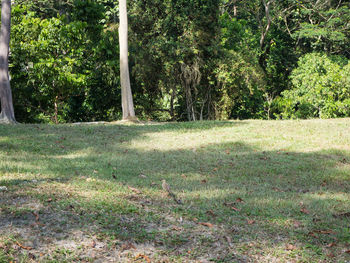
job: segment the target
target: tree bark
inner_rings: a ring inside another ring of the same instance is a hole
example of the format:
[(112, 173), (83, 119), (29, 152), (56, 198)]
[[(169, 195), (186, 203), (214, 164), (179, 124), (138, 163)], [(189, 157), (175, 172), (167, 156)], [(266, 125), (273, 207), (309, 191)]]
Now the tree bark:
[(122, 104), (123, 120), (135, 120), (136, 118), (135, 114), (132, 94), (131, 89), (129, 72), (128, 57), (128, 27), (127, 8), (127, 4), (126, 0), (119, 0), (119, 14), (120, 18), (119, 31), (120, 58), (120, 68), (121, 90)]
[(11, 0), (2, 0), (1, 11), (1, 22), (0, 45), (0, 98), (1, 104), (0, 123), (16, 123), (14, 112), (9, 76), (8, 68), (9, 46), (10, 40), (11, 18)]

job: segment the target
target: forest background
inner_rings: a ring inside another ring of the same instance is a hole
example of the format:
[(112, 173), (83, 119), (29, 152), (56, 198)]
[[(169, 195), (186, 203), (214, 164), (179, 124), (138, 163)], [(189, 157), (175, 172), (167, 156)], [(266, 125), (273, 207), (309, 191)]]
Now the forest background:
[[(332, 118), (350, 116), (350, 3), (343, 0), (282, 0), (135, 0), (128, 3), (129, 28), (129, 54), (130, 76), (136, 114), (139, 119), (163, 121), (246, 119)], [(10, 54), (10, 74), (16, 118), (19, 122), (54, 123), (112, 120), (120, 119), (122, 115), (119, 69), (118, 19), (118, 2), (111, 0), (20, 0), (13, 3)]]

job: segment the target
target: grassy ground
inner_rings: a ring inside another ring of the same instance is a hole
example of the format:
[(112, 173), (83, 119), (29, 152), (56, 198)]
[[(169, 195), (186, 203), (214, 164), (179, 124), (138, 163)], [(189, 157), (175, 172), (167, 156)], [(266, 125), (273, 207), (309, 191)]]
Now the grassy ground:
[[(332, 120), (282, 121), (247, 121), (180, 123), (137, 125), (117, 124), (74, 125), (32, 125), (0, 126), (0, 187), (0, 203), (0, 262), (234, 262), (350, 262), (350, 119)], [(177, 204), (162, 191), (161, 182), (164, 178), (184, 204)]]

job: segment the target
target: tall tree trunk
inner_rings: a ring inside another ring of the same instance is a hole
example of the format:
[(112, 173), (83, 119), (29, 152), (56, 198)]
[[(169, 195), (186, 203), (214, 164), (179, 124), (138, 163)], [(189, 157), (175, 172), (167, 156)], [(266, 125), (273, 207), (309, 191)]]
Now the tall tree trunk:
[(13, 106), (12, 95), (9, 78), (8, 67), (9, 46), (10, 40), (11, 18), (11, 0), (2, 0), (1, 11), (1, 22), (0, 45), (0, 96), (1, 104), (0, 123), (16, 123)]
[(130, 82), (129, 72), (128, 57), (128, 29), (127, 8), (127, 4), (126, 0), (119, 0), (119, 14), (120, 18), (119, 31), (120, 58), (120, 69), (121, 89), (123, 120), (129, 120), (136, 119), (131, 89)]

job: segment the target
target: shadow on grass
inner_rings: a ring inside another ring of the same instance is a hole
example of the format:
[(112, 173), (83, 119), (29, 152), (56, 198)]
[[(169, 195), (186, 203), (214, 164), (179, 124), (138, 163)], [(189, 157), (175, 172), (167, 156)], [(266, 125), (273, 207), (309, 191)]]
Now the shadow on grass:
[[(40, 132), (27, 135), (19, 132), (5, 135), (8, 139), (0, 142), (3, 151), (7, 152), (6, 160), (0, 167), (0, 172), (4, 174), (18, 173), (31, 179), (1, 179), (0, 184), (9, 186), (9, 191), (1, 194), (1, 226), (7, 229), (10, 225), (22, 233), (22, 239), (27, 240), (29, 236), (36, 237), (34, 244), (37, 253), (54, 245), (58, 246), (63, 244), (62, 240), (74, 240), (86, 244), (85, 248), (79, 250), (71, 241), (69, 249), (80, 251), (78, 257), (92, 257), (91, 239), (101, 240), (104, 250), (100, 257), (117, 259), (124, 250), (159, 250), (164, 256), (185, 259), (212, 259), (218, 262), (257, 261), (256, 256), (270, 253), (269, 257), (290, 256), (294, 249), (286, 249), (287, 244), (295, 245), (295, 256), (317, 261), (325, 260), (329, 251), (341, 251), (350, 239), (349, 231), (344, 231), (348, 227), (350, 219), (339, 215), (349, 212), (348, 193), (350, 189), (349, 175), (350, 153), (330, 149), (326, 151), (304, 153), (281, 151), (264, 151), (253, 144), (236, 141), (170, 150), (160, 150), (152, 147), (141, 149), (134, 147), (133, 140), (147, 139), (147, 134), (168, 131), (187, 132), (187, 125), (167, 124), (171, 128), (160, 126), (113, 126), (45, 127)], [(162, 192), (160, 182), (164, 178), (183, 201), (185, 205), (177, 205)], [(210, 222), (214, 226), (209, 228), (197, 222)], [(27, 226), (40, 221), (45, 227), (36, 224), (33, 228)], [(137, 246), (125, 247), (127, 242), (134, 242)], [(337, 242), (337, 248), (326, 247)], [(219, 127), (208, 125), (209, 129)], [(38, 220), (33, 212), (40, 215)], [(343, 252), (338, 259), (346, 256)], [(232, 123), (223, 124), (231, 127)]]

